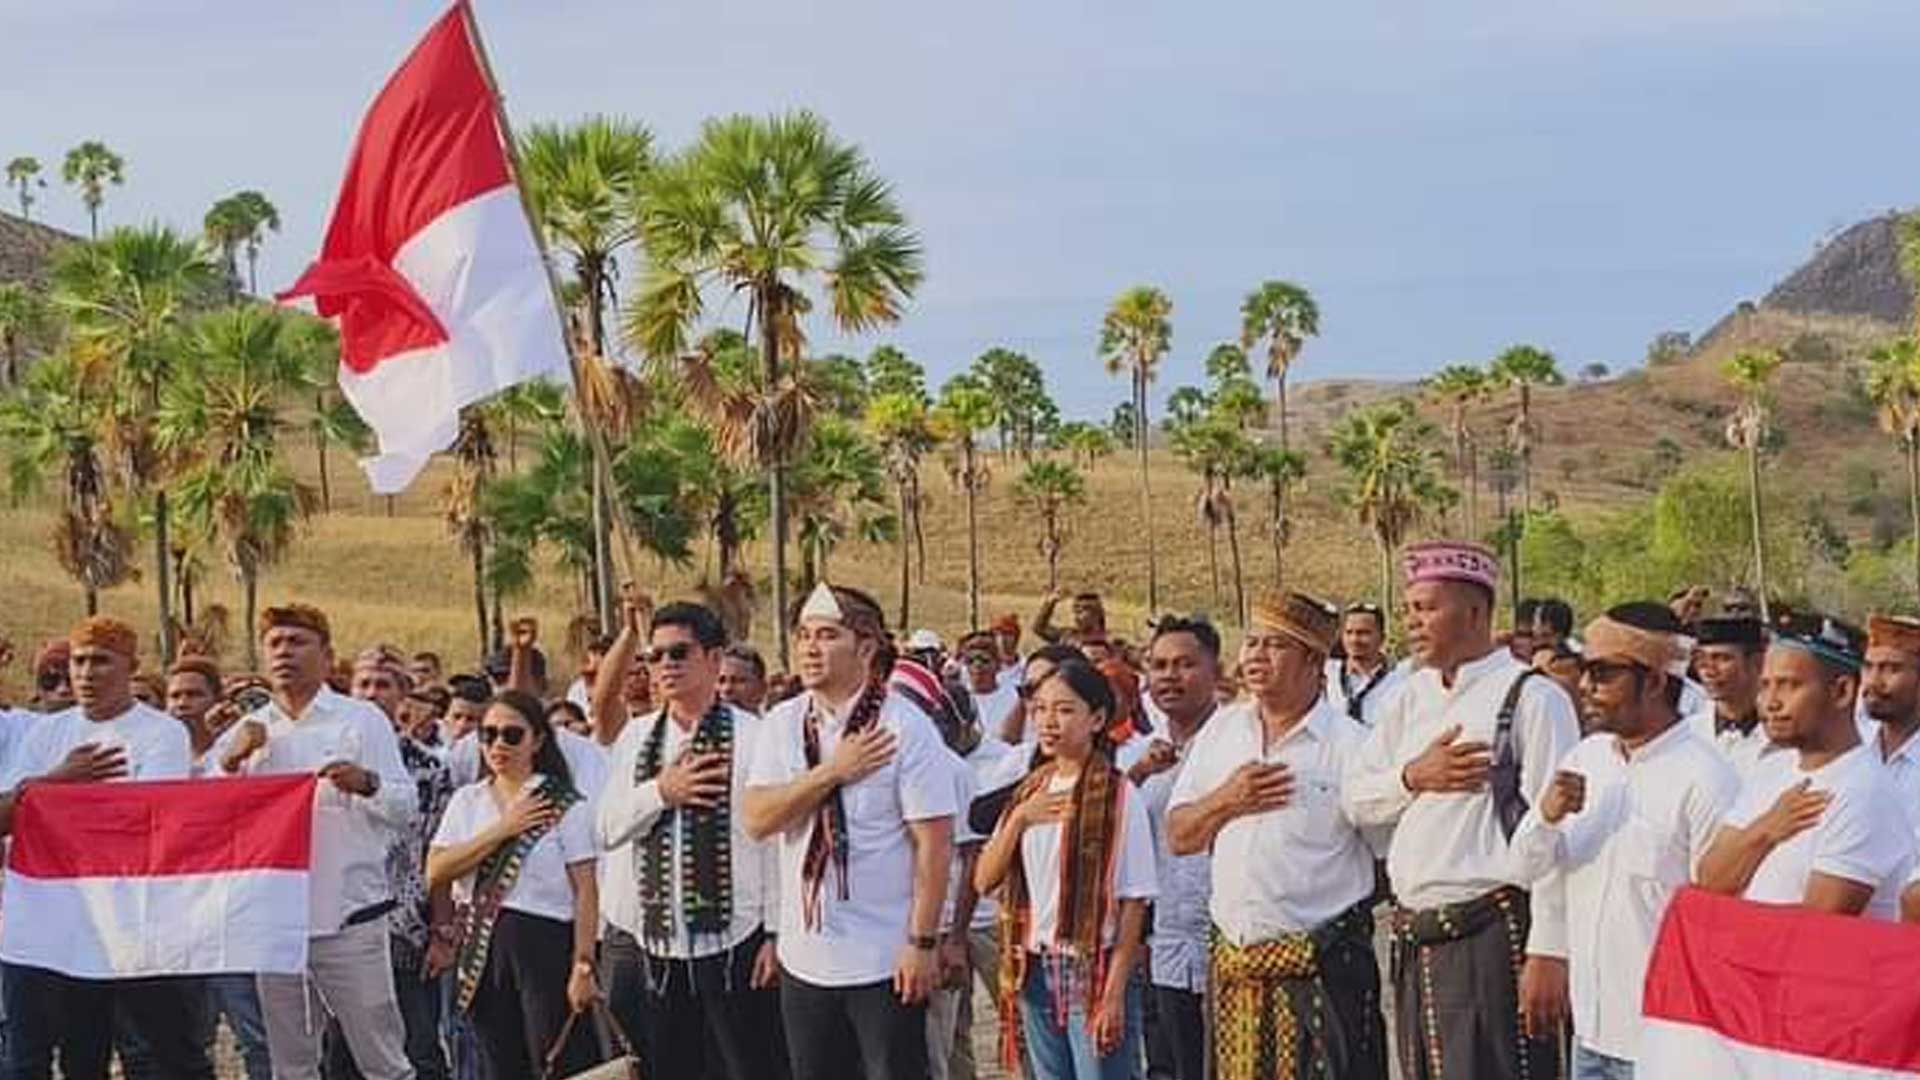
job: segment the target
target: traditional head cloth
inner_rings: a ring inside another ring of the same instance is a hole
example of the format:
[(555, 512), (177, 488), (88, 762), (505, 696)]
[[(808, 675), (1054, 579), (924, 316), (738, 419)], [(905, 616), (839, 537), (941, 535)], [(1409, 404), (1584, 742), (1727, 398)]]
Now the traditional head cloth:
[(1021, 630), (1021, 623), (1018, 615), (1013, 613), (1003, 613), (993, 620), (989, 628), (992, 632), (1017, 635)]
[(1452, 541), (1433, 541), (1409, 545), (1403, 552), (1402, 561), (1407, 585), (1431, 581), (1455, 581), (1481, 586), (1491, 591), (1496, 589), (1498, 577), (1498, 560), (1492, 551), (1478, 544)]
[(1862, 635), (1856, 627), (1819, 614), (1810, 613), (1799, 615), (1782, 615), (1772, 640), (1774, 645), (1799, 649), (1810, 653), (1830, 666), (1844, 671), (1857, 673), (1862, 666)]
[(1920, 621), (1909, 617), (1875, 614), (1870, 617), (1868, 627), (1868, 647), (1873, 648), (1890, 648), (1920, 656)]
[(1724, 645), (1757, 646), (1764, 645), (1766, 641), (1765, 629), (1758, 619), (1749, 617), (1722, 617), (1703, 618), (1696, 624), (1696, 645)]
[(34, 669), (36, 674), (52, 669), (65, 670), (69, 665), (71, 654), (71, 647), (65, 639), (56, 639), (44, 642), (36, 654), (34, 660)]
[(106, 616), (92, 616), (81, 622), (70, 632), (68, 643), (72, 650), (89, 647), (106, 649), (132, 659), (138, 654), (138, 636), (131, 626), (121, 620)]
[(195, 674), (207, 680), (217, 694), (222, 691), (222, 677), (217, 663), (210, 657), (200, 654), (184, 654), (169, 668), (169, 676), (181, 674)]
[(1317, 598), (1298, 592), (1289, 592), (1284, 594), (1268, 594), (1255, 601), (1250, 612), (1250, 625), (1286, 634), (1323, 656), (1330, 653), (1339, 633), (1340, 614), (1337, 608)]
[(807, 597), (794, 616), (793, 625), (807, 619), (822, 619), (838, 623), (859, 634), (886, 639), (886, 630), (884, 616), (877, 602), (869, 595), (856, 589), (820, 582)]
[(394, 676), (403, 691), (411, 688), (413, 681), (404, 655), (395, 646), (382, 644), (364, 649), (355, 656), (354, 669), (374, 668)]
[[(1673, 673), (1684, 669), (1688, 654), (1681, 634), (1665, 627), (1642, 625), (1632, 609), (1641, 605), (1628, 605), (1612, 609), (1588, 624), (1584, 631), (1584, 656), (1592, 659), (1615, 658), (1631, 661), (1651, 670)], [(1664, 605), (1658, 609), (1666, 613)]]
[(275, 627), (289, 627), (307, 630), (316, 634), (328, 645), (331, 641), (331, 628), (327, 616), (318, 608), (307, 604), (294, 602), (283, 606), (265, 608), (259, 613), (256, 631), (262, 635)]

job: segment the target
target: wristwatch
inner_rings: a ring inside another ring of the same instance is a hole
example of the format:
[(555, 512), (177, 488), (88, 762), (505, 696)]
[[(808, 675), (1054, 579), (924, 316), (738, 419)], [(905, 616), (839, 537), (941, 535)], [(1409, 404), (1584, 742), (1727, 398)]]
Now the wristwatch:
[(915, 948), (921, 950), (934, 950), (938, 943), (938, 935), (912, 935), (908, 942)]

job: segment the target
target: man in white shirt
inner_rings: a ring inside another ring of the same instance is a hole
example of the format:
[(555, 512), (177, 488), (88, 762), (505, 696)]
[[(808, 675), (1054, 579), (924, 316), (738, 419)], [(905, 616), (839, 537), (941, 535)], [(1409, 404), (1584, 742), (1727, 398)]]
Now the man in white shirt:
[(1386, 636), (1385, 614), (1379, 606), (1367, 602), (1349, 605), (1342, 615), (1340, 637), (1344, 658), (1327, 660), (1325, 693), (1329, 704), (1364, 727), (1370, 727), (1405, 680), (1407, 670), (1393, 663), (1384, 651)]
[[(130, 626), (116, 619), (93, 616), (75, 628), (66, 644), (74, 706), (38, 719), (24, 733), (0, 776), (0, 835), (11, 834), (15, 806), (30, 784), (142, 779), (171, 780), (188, 778), (190, 767), (189, 735), (182, 723), (133, 699), (131, 679), (137, 665), (138, 636)], [(50, 1076), (57, 1055), (63, 1076), (105, 1080), (113, 1047), (115, 1013), (137, 1038), (160, 1076), (212, 1080), (212, 1066), (199, 1039), (207, 1001), (204, 981), (195, 977), (112, 980), (79, 979), (41, 968), (6, 963), (0, 971), (7, 1008), (7, 1076), (38, 1079)]]
[(1868, 644), (1864, 658), (1860, 696), (1866, 713), (1874, 724), (1870, 737), (1870, 746), (1884, 765), (1898, 801), (1920, 830), (1920, 740), (1914, 737), (1920, 729), (1920, 620), (1900, 616), (1874, 615), (1869, 619)]
[(1558, 1027), (1565, 1010), (1564, 916), (1547, 901), (1530, 905), (1525, 876), (1513, 865), (1508, 840), (1528, 806), (1537, 803), (1551, 781), (1554, 766), (1579, 740), (1573, 704), (1561, 688), (1494, 643), (1491, 622), (1498, 572), (1494, 555), (1478, 545), (1440, 542), (1411, 545), (1404, 553), (1409, 647), (1420, 665), (1376, 723), (1344, 778), (1342, 801), (1355, 823), (1393, 827), (1386, 868), (1400, 907), (1394, 913), (1396, 1035), (1408, 1080), (1469, 1076), (1494, 1080), (1559, 1076)]
[(225, 731), (210, 753), (224, 772), (264, 774), (316, 772), (323, 781), (316, 793), (309, 888), (310, 918), (308, 970), (304, 975), (262, 974), (257, 980), (276, 1080), (319, 1080), (322, 1036), (329, 1015), (339, 1022), (342, 1038), (365, 1080), (410, 1080), (415, 1074), (405, 1054), (403, 1025), (395, 994), (386, 917), (395, 905), (385, 868), (391, 838), (411, 828), (418, 798), (389, 719), (377, 706), (333, 692), (325, 683), (333, 658), (330, 624), (323, 612), (302, 603), (262, 610), (258, 630), (272, 701)]
[(1790, 751), (1766, 757), (1744, 775), (1742, 789), (1697, 870), (1697, 881), (1704, 889), (1766, 903), (1797, 904), (1817, 911), (1894, 920), (1914, 849), (1913, 827), (1875, 750), (1862, 744), (1854, 715), (1862, 656), (1859, 631), (1828, 617), (1800, 615), (1775, 632), (1762, 673), (1760, 706), (1769, 737)]
[(1513, 849), (1527, 875), (1548, 881), (1535, 890), (1564, 889), (1570, 993), (1575, 1041), (1572, 1075), (1578, 1080), (1631, 1080), (1638, 1057), (1642, 986), (1660, 920), (1673, 893), (1686, 884), (1739, 787), (1734, 768), (1680, 718), (1681, 629), (1670, 608), (1656, 602), (1618, 606), (1586, 627), (1581, 705), (1591, 733), (1562, 761), (1546, 796), (1532, 808), (1513, 837)]
[(1019, 684), (1002, 680), (1001, 656), (993, 634), (985, 631), (976, 631), (962, 638), (957, 647), (957, 656), (976, 717), (986, 732), (1003, 735), (1009, 717), (1019, 705)]
[(655, 1075), (757, 1080), (785, 1073), (769, 1029), (778, 1022), (776, 949), (767, 928), (775, 913), (773, 845), (749, 837), (740, 812), (741, 797), (763, 725), (745, 711), (720, 701), (716, 687), (727, 634), (717, 614), (702, 604), (667, 603), (652, 614), (645, 658), (664, 708), (627, 725), (612, 748), (610, 776), (595, 819), (605, 867), (602, 911), (610, 925), (603, 948), (610, 1004), (627, 1028), (640, 1038), (648, 1072)]
[(1304, 594), (1291, 593), (1255, 603), (1239, 659), (1251, 700), (1215, 715), (1191, 746), (1171, 796), (1167, 840), (1174, 854), (1212, 853), (1210, 913), (1213, 929), (1210, 1035), (1215, 1080), (1261, 1080), (1281, 1073), (1386, 1080), (1388, 1065), (1385, 1026), (1380, 1010), (1380, 975), (1373, 951), (1374, 853), (1339, 801), (1341, 776), (1365, 739), (1364, 729), (1326, 703), (1320, 676), (1336, 636), (1338, 610)]
[(1767, 648), (1766, 633), (1759, 620), (1748, 616), (1701, 619), (1696, 628), (1693, 664), (1711, 704), (1689, 715), (1686, 723), (1701, 737), (1719, 749), (1741, 775), (1763, 756), (1777, 750), (1768, 738), (1757, 707), (1761, 672)]
[(783, 1021), (795, 1080), (839, 1080), (860, 1070), (867, 1080), (924, 1080), (926, 1073), (925, 1002), (936, 974), (937, 925), (951, 863), (951, 823), (956, 810), (949, 754), (926, 714), (885, 685), (892, 668), (888, 635), (878, 602), (858, 590), (820, 585), (797, 613), (794, 629), (796, 670), (806, 691), (769, 711), (744, 800), (747, 829), (757, 840), (778, 836)]

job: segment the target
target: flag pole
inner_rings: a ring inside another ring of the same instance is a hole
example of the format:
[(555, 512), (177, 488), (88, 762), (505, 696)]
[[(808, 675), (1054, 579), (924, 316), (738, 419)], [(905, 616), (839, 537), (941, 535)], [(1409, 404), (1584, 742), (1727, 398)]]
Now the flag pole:
[[(524, 170), (500, 89), (470, 0), (455, 0), (491, 101), (511, 180), (532, 233), (562, 326), (562, 337), (574, 385), (575, 404), (591, 453), (596, 493), (593, 499), (595, 516), (605, 512), (619, 535), (621, 548), (630, 549), (633, 542), (623, 516), (612, 511), (610, 456), (603, 433), (595, 425), (587, 407), (585, 372), (573, 335), (568, 331), (567, 308), (546, 240), (523, 183)], [(609, 549), (595, 552), (596, 603), (601, 633), (610, 633), (621, 619), (614, 606), (615, 584), (611, 579), (614, 553), (597, 522), (595, 529), (596, 550), (605, 544)], [(631, 577), (634, 560), (629, 549), (622, 570)]]

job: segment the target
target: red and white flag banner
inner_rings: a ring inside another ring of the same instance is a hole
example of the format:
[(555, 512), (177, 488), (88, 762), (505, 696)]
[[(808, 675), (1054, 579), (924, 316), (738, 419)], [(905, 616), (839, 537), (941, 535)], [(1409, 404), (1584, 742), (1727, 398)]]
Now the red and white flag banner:
[(451, 446), (458, 432), (459, 409), (513, 385), (541, 376), (569, 378), (570, 366), (553, 287), (513, 175), (496, 98), (482, 65), (464, 0), (436, 22), (379, 93), (363, 121), (318, 260), (278, 299), (311, 297), (320, 315), (337, 320), (341, 335), (340, 381), (344, 394), (377, 435), (381, 454), (364, 463), (376, 493), (404, 490), (432, 455)]
[(1811, 1080), (1817, 1078), (1910, 1077), (1920, 1073), (1920, 928), (1876, 920), (1820, 914), (1793, 907), (1761, 904), (1690, 889), (1677, 893), (1665, 916), (1647, 974), (1643, 1003), (1645, 1022), (1637, 1073), (1641, 1080)]
[(29, 785), (16, 806), (0, 916), (0, 960), (88, 979), (235, 972), (302, 972), (307, 962), (308, 890), (315, 780), (311, 774), (230, 779)]

